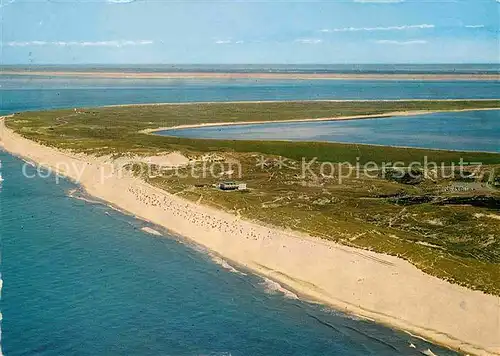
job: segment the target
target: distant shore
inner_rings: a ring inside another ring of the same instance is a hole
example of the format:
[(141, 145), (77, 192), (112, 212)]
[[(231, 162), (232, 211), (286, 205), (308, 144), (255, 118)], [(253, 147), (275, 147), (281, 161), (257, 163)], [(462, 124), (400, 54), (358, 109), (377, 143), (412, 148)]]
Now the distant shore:
[(184, 199), (152, 186), (131, 174), (125, 175), (109, 171), (110, 165), (117, 164), (109, 157), (97, 157), (68, 153), (33, 142), (5, 127), (4, 120), (0, 118), (0, 147), (13, 154), (53, 169), (81, 184), (88, 193), (138, 217), (164, 227), (201, 245), (228, 259), (271, 279), (278, 281), (310, 299), (331, 305), (343, 312), (353, 313), (427, 338), (460, 351), (480, 355), (500, 355), (498, 314), (500, 302), (499, 297), (468, 289), (425, 274), (410, 263), (399, 258), (344, 246), (293, 231), (264, 226), (229, 213)]
[(220, 79), (228, 80), (233, 79), (285, 80), (369, 80), (392, 81), (489, 81), (500, 81), (500, 74), (465, 74), (459, 73), (447, 74), (437, 74), (433, 73), (423, 74), (396, 73), (392, 74), (360, 73), (279, 73), (253, 72), (249, 73), (227, 72), (147, 72), (93, 71), (74, 71), (8, 70), (1, 70), (1, 75), (24, 76), (59, 77), (92, 78), (119, 79)]

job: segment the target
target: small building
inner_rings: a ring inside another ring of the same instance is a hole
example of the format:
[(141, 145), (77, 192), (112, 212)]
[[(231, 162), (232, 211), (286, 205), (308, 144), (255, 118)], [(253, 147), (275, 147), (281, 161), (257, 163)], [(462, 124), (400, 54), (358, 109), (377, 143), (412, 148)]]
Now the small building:
[(235, 182), (229, 181), (231, 182), (223, 182), (219, 184), (219, 188), (222, 190), (237, 190), (238, 188), (238, 184)]
[(231, 181), (227, 181), (229, 182), (223, 182), (218, 185), (219, 189), (224, 190), (247, 190), (247, 184), (245, 183), (238, 183)]

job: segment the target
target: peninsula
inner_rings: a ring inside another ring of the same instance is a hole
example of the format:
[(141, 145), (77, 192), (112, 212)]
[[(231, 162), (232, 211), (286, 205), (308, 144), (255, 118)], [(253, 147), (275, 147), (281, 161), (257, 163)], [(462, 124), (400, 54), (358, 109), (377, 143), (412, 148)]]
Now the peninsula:
[[(173, 104), (125, 106), (18, 113), (2, 119), (0, 125), (0, 145), (9, 152), (49, 168), (78, 182), (92, 195), (136, 216), (162, 226), (264, 276), (281, 282), (305, 297), (424, 337), (464, 352), (481, 355), (500, 355), (500, 214), (500, 192), (496, 184), (500, 170), (500, 153), (446, 151), (334, 143), (214, 140), (162, 137), (153, 134), (154, 129), (190, 125), (317, 119), (358, 118), (368, 116), (389, 116), (395, 113), (491, 109), (500, 109), (500, 100), (414, 101), (355, 102), (349, 101)], [(381, 164), (351, 176), (343, 165), (332, 176), (315, 175), (324, 163)], [(420, 162), (424, 159), (441, 163), (446, 174), (407, 168), (411, 162)], [(248, 189), (227, 192), (213, 187), (226, 180), (244, 181)], [(381, 167), (382, 162), (404, 162), (400, 169)], [(310, 174), (298, 174), (302, 159), (307, 161)], [(454, 176), (456, 163), (477, 162), (459, 167), (464, 175)]]

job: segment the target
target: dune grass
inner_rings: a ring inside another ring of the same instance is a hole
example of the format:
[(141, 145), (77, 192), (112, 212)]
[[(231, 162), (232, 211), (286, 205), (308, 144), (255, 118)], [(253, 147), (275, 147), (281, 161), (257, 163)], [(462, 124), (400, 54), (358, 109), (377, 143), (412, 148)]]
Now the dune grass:
[[(484, 198), (499, 199), (499, 191), (491, 184), (500, 174), (500, 153), (461, 152), (334, 143), (189, 139), (143, 134), (141, 130), (182, 125), (221, 122), (278, 121), (283, 120), (361, 115), (382, 115), (397, 111), (430, 110), (454, 110), (484, 108), (500, 108), (500, 100), (480, 101), (458, 101), (329, 102), (237, 103), (147, 105), (19, 113), (7, 120), (7, 126), (26, 137), (49, 146), (97, 155), (152, 155), (176, 150), (194, 158), (215, 153), (226, 161), (240, 161), (244, 174), (241, 179), (251, 188), (249, 192), (224, 193), (209, 186), (222, 178), (205, 178), (168, 176), (144, 177), (152, 184), (189, 199), (230, 211), (260, 222), (305, 232), (318, 237), (357, 247), (400, 256), (430, 274), (473, 288), (500, 295), (500, 223), (496, 206), (476, 205)], [(335, 178), (298, 177), (296, 169), (303, 159), (317, 158), (317, 162), (352, 162), (421, 162), (426, 155), (429, 161), (440, 162), (447, 166), (460, 161), (484, 163), (481, 173), (468, 182), (447, 178), (425, 179), (413, 185), (380, 176), (349, 177), (339, 184)], [(281, 168), (274, 164), (258, 169), (255, 162), (260, 156), (272, 163), (285, 156), (289, 166)], [(454, 193), (445, 189), (457, 184), (473, 187), (470, 191)], [(198, 162), (197, 170), (204, 167)], [(469, 203), (455, 203), (464, 200)]]

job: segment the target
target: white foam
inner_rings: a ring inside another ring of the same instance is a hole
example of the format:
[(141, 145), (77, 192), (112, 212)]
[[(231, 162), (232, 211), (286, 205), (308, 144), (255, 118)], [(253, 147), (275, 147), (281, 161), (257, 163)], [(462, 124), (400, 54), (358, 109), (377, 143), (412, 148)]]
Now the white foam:
[(158, 236), (162, 236), (162, 234), (156, 230), (153, 229), (149, 227), (143, 227), (142, 226), (141, 231), (148, 233), (152, 235)]
[(375, 320), (371, 318), (350, 313), (343, 312), (339, 310), (334, 309), (327, 306), (319, 305), (321, 306), (321, 310), (323, 313), (327, 313), (333, 315), (356, 321), (366, 321), (375, 322)]
[(296, 300), (300, 298), (294, 293), (288, 290), (276, 282), (267, 278), (263, 277), (263, 281), (261, 284), (264, 288), (264, 290), (268, 293), (274, 294), (279, 293), (283, 294), (285, 298)]
[(428, 347), (428, 349), (420, 353), (424, 354), (422, 355), (433, 356), (439, 356), (433, 352)]
[(424, 337), (417, 335), (411, 333), (411, 332), (404, 330), (403, 330), (404, 332), (414, 338), (419, 339), (425, 342), (430, 343), (431, 343), (431, 341), (424, 338)]
[(67, 194), (68, 197), (83, 201), (88, 203), (95, 204), (101, 204), (101, 202), (99, 201), (86, 198), (80, 195), (77, 194), (79, 193), (78, 189), (72, 189), (68, 191)]
[(244, 273), (239, 271), (232, 266), (226, 261), (218, 256), (211, 254), (209, 254), (210, 257), (213, 262), (221, 266), (225, 269), (233, 273), (241, 274), (242, 275), (247, 275)]
[(27, 164), (32, 167), (37, 168), (37, 165), (33, 162), (26, 159), (23, 159), (23, 161)]

